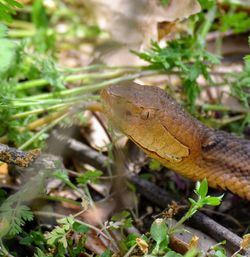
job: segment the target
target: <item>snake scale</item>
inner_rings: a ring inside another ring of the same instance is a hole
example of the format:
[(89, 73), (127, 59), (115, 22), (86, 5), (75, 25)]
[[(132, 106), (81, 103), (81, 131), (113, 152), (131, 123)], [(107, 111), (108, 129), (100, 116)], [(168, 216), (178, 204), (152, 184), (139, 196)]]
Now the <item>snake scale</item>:
[(104, 109), (107, 116), (115, 126), (125, 134), (147, 154), (172, 170), (194, 181), (201, 180), (206, 178), (211, 187), (227, 190), (238, 195), (243, 198), (250, 200), (250, 141), (238, 138), (228, 133), (210, 128), (206, 126), (186, 112), (177, 102), (167, 95), (165, 91), (157, 87), (133, 84), (129, 85), (117, 85), (111, 86), (103, 90), (101, 95), (104, 105)]

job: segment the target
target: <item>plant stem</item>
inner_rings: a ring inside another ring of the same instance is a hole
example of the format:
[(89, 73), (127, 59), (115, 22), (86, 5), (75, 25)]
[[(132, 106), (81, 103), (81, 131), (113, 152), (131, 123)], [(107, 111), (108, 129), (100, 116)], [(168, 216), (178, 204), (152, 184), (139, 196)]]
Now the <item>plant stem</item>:
[(3, 256), (8, 257), (15, 257), (9, 253), (5, 247), (1, 239), (0, 241), (0, 252), (4, 253), (3, 254)]
[(149, 70), (151, 71), (144, 71), (134, 74), (130, 74), (124, 77), (120, 77), (101, 82), (75, 88), (63, 90), (57, 93), (51, 93), (37, 95), (25, 98), (28, 100), (28, 99), (33, 100), (39, 100), (52, 98), (57, 94), (57, 95), (62, 97), (67, 96), (71, 96), (79, 94), (88, 93), (94, 92), (102, 89), (110, 85), (125, 81), (134, 80), (134, 79), (146, 76), (154, 75), (159, 73), (159, 71), (155, 71)]
[(62, 104), (54, 105), (49, 107), (41, 108), (33, 110), (20, 113), (18, 113), (14, 115), (11, 116), (11, 119), (14, 119), (21, 118), (25, 117), (29, 115), (39, 114), (45, 112), (47, 112), (53, 110), (57, 110), (63, 108), (68, 107), (74, 103), (65, 103), (67, 104)]
[(5, 24), (10, 28), (14, 28), (23, 29), (29, 30), (34, 29), (34, 25), (30, 22), (25, 21), (21, 20), (12, 20), (12, 22), (8, 23)]
[(22, 145), (18, 148), (21, 150), (25, 149), (28, 146), (35, 140), (43, 134), (63, 120), (63, 119), (69, 114), (64, 112), (64, 114), (60, 117), (52, 122), (48, 125), (42, 129), (27, 141)]
[(250, 111), (248, 109), (242, 108), (236, 108), (232, 109), (231, 107), (223, 105), (215, 104), (204, 104), (201, 106), (203, 110), (208, 111), (219, 111), (228, 112), (230, 111), (244, 113), (249, 113)]
[[(60, 107), (60, 111), (52, 113), (53, 114), (48, 115), (30, 123), (25, 127), (19, 128), (19, 131), (22, 132), (27, 129), (30, 130), (34, 130), (43, 125), (48, 123), (52, 121), (56, 118), (60, 116), (59, 112), (60, 113), (65, 113), (68, 108), (72, 105), (75, 103), (73, 103), (71, 104), (65, 105), (64, 109)], [(101, 112), (103, 111), (102, 106), (100, 103), (92, 102), (83, 105), (84, 109), (97, 112)], [(5, 135), (1, 137), (0, 138), (0, 143), (4, 144), (8, 143), (8, 137), (9, 136)], [(25, 116), (28, 115), (29, 112), (25, 112), (23, 113), (17, 114), (18, 115), (14, 115), (10, 118), (20, 118)], [(39, 113), (40, 112), (48, 110), (48, 108), (46, 109), (39, 109)]]
[[(72, 82), (84, 80), (89, 79), (106, 79), (114, 77), (121, 76), (125, 72), (127, 71), (121, 70), (117, 70), (115, 71), (104, 73), (100, 73), (82, 74), (70, 75), (65, 78), (64, 81), (65, 82)], [(37, 80), (33, 80), (25, 82), (20, 83), (16, 86), (16, 90), (18, 90), (18, 91), (32, 88), (37, 87), (45, 86), (49, 84), (51, 84), (45, 79), (35, 79)]]
[(103, 70), (115, 70), (119, 69), (125, 71), (136, 71), (138, 72), (148, 67), (146, 66), (108, 66), (104, 64), (94, 64), (96, 65), (91, 65), (82, 67), (72, 68), (65, 68), (63, 67), (59, 68), (59, 71), (62, 72), (70, 72), (70, 73), (86, 71), (98, 70), (102, 69)]
[[(77, 219), (75, 219), (76, 222), (86, 226), (87, 227), (97, 232), (97, 234), (100, 234), (101, 235), (108, 240), (112, 242), (113, 240), (114, 239), (110, 238), (99, 229), (96, 227), (90, 224), (89, 224)], [(59, 218), (63, 218), (67, 217), (66, 215), (58, 214), (59, 213), (47, 212), (39, 211), (35, 211), (34, 214), (42, 216), (51, 217)]]
[(74, 200), (59, 196), (55, 196), (45, 195), (47, 196), (43, 196), (43, 199), (51, 200), (52, 201), (56, 201), (63, 202), (71, 204), (78, 206), (81, 206), (81, 203)]
[(129, 257), (137, 245), (138, 244), (136, 244), (132, 246), (127, 252), (124, 256), (125, 257)]
[[(26, 130), (34, 130), (43, 125), (51, 122), (62, 115), (66, 112), (66, 109), (59, 111), (46, 116), (36, 120), (30, 123), (25, 127), (21, 127), (17, 130), (21, 133)], [(7, 143), (8, 141), (8, 137), (9, 136), (5, 135), (1, 137), (0, 138), (0, 143)]]
[(175, 233), (176, 230), (188, 219), (196, 212), (198, 208), (190, 208), (187, 212), (187, 213), (174, 225), (175, 226), (169, 229), (169, 234), (171, 234)]
[(204, 22), (199, 29), (200, 31), (200, 33), (198, 33), (200, 42), (203, 44), (201, 45), (205, 45), (206, 39), (206, 37), (212, 25), (215, 18), (217, 9), (216, 4), (214, 7), (210, 9), (206, 16), (206, 18)]
[(36, 31), (33, 29), (26, 30), (22, 29), (10, 29), (8, 32), (8, 36), (11, 38), (21, 38), (34, 36)]
[(222, 122), (219, 122), (218, 120), (218, 124), (221, 128), (221, 126), (224, 126), (233, 122), (240, 121), (238, 120), (243, 120), (246, 116), (247, 115), (242, 115), (244, 114), (236, 116), (230, 118), (226, 118), (220, 121)]
[(21, 131), (22, 131), (27, 128), (27, 129), (31, 130), (35, 130), (35, 129), (40, 127), (46, 124), (48, 124), (52, 122), (58, 118), (59, 118), (64, 115), (67, 111), (67, 109), (63, 109), (63, 110), (56, 112), (55, 112), (51, 114), (36, 120), (28, 124), (26, 128), (21, 128), (20, 127)]

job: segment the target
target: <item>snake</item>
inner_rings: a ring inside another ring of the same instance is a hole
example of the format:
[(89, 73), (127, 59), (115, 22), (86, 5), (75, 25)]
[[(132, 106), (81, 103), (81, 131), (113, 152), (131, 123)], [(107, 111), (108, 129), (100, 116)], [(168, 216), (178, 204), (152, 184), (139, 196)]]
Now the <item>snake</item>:
[(113, 125), (130, 139), (150, 157), (157, 160), (164, 166), (189, 179), (196, 181), (200, 181), (206, 179), (210, 187), (229, 191), (245, 199), (250, 200), (250, 141), (235, 136), (224, 131), (211, 128), (207, 126), (195, 118), (190, 114), (161, 88), (153, 86), (146, 86), (133, 83), (128, 85), (120, 84), (110, 86), (102, 90), (101, 97), (103, 104), (104, 112)]

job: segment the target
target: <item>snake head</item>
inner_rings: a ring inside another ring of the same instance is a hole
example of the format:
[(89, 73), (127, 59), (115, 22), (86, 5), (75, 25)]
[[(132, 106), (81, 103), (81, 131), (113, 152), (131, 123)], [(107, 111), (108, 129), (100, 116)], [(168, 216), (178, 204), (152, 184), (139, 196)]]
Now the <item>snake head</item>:
[(160, 160), (164, 159), (173, 162), (179, 162), (190, 155), (190, 150), (194, 153), (200, 148), (199, 127), (200, 125), (177, 104), (175, 100), (168, 96), (165, 91), (159, 88), (150, 86), (144, 86), (136, 84), (126, 85), (122, 84), (109, 87), (102, 91), (101, 96), (104, 103), (104, 109), (106, 114), (113, 124), (145, 151), (149, 155)]

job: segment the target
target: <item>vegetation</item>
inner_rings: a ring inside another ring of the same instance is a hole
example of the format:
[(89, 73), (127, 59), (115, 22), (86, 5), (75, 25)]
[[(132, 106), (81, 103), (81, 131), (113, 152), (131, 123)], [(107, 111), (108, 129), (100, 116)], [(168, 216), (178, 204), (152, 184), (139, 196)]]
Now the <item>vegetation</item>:
[[(81, 114), (98, 110), (100, 101), (99, 93), (101, 89), (113, 84), (138, 79), (153, 78), (152, 80), (165, 76), (162, 86), (194, 115), (211, 127), (220, 128), (243, 137), (248, 135), (250, 119), (249, 107), (250, 99), (250, 55), (245, 55), (240, 63), (232, 61), (235, 56), (233, 52), (227, 71), (223, 53), (225, 38), (229, 35), (232, 41), (237, 34), (250, 43), (249, 30), (250, 24), (249, 12), (250, 6), (240, 1), (207, 1), (199, 0), (201, 11), (178, 23), (181, 28), (174, 28), (174, 36), (166, 29), (166, 38), (171, 34), (168, 40), (151, 40), (151, 49), (140, 51), (140, 47), (130, 51), (148, 64), (144, 65), (130, 64), (125, 66), (104, 64), (96, 60), (91, 64), (90, 59), (99, 48), (99, 44), (112, 39), (112, 35), (99, 26), (97, 17), (91, 15), (90, 6), (79, 1), (48, 1), (36, 0), (32, 1), (0, 0), (0, 124), (0, 143), (8, 144), (23, 150), (39, 148), (46, 152), (48, 138), (54, 128), (77, 127), (79, 131), (88, 130), (90, 117)], [(207, 180), (197, 183), (194, 191), (196, 196), (188, 199), (188, 209), (174, 226), (171, 222), (175, 215), (182, 206), (174, 203), (169, 207), (175, 212), (164, 216), (154, 205), (154, 213), (147, 212), (145, 203), (129, 209), (123, 207), (120, 212), (112, 213), (111, 218), (94, 225), (86, 221), (83, 216), (90, 209), (98, 210), (99, 201), (108, 201), (114, 193), (105, 194), (95, 188), (107, 180), (111, 183), (118, 175), (111, 173), (112, 162), (116, 161), (112, 153), (114, 139), (111, 143), (98, 149), (108, 160), (104, 166), (107, 171), (86, 167), (73, 157), (70, 161), (63, 156), (66, 168), (61, 168), (61, 162), (55, 162), (55, 169), (37, 171), (36, 175), (24, 173), (28, 181), (21, 186), (18, 172), (3, 171), (4, 177), (1, 181), (0, 198), (0, 256), (21, 256), (27, 251), (27, 256), (45, 257), (56, 256), (119, 256), (142, 256), (187, 257), (204, 256), (194, 235), (185, 254), (181, 254), (171, 248), (171, 238), (180, 232), (189, 233), (181, 226), (204, 206), (217, 206), (221, 204), (222, 196), (209, 196)], [(154, 182), (163, 170), (159, 163), (153, 160), (147, 165), (140, 165), (141, 177)], [(189, 197), (178, 185), (179, 179), (160, 185), (179, 197)], [(207, 250), (207, 256), (221, 257), (228, 256), (222, 241)], [(249, 247), (249, 227), (239, 233), (243, 238), (239, 250), (232, 257), (241, 257), (241, 251)], [(51, 201), (60, 211), (48, 211), (40, 210), (33, 206), (34, 198), (49, 205)], [(105, 250), (97, 250), (93, 247), (100, 237), (106, 240)], [(228, 95), (238, 103), (229, 105), (221, 101), (224, 93)], [(50, 180), (59, 182), (54, 194), (47, 189)], [(143, 215), (150, 216), (150, 226), (138, 226), (144, 221)], [(208, 50), (210, 36), (213, 35), (214, 47), (213, 53)], [(129, 182), (124, 187), (135, 193), (134, 185)], [(213, 88), (220, 92), (216, 97), (211, 96)], [(82, 141), (92, 146), (91, 142), (82, 135)], [(170, 1), (160, 1), (166, 9)], [(81, 60), (80, 55), (86, 55), (87, 62)], [(44, 218), (46, 225), (39, 221), (39, 217)], [(107, 136), (113, 133), (105, 128)], [(115, 238), (114, 233), (119, 234), (119, 239)]]

